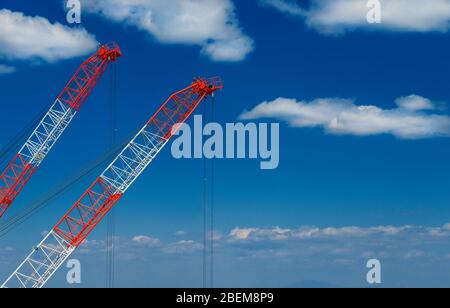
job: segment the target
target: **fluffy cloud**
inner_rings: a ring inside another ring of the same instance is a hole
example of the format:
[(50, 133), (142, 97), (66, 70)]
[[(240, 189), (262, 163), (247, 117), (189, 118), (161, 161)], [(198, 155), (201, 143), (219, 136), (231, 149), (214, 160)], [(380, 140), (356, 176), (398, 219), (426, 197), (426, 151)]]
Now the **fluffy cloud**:
[(166, 253), (167, 254), (188, 254), (197, 252), (203, 249), (203, 245), (193, 240), (184, 240), (176, 242), (167, 244), (162, 248), (162, 252)]
[(15, 67), (4, 65), (0, 64), (0, 75), (4, 74), (8, 74), (12, 73), (16, 71)]
[(230, 236), (232, 239), (239, 240), (244, 240), (248, 239), (251, 234), (259, 230), (255, 228), (235, 228), (230, 232)]
[[(157, 238), (145, 235), (135, 235), (131, 239), (118, 237), (115, 238), (115, 249), (117, 252), (119, 257), (124, 256), (129, 259), (131, 255), (135, 258), (141, 257), (150, 253), (153, 255), (163, 254), (164, 255), (168, 254), (172, 255), (177, 254), (191, 254), (200, 251), (203, 247), (203, 245), (196, 241), (192, 240), (183, 240), (172, 242), (164, 242)], [(78, 251), (78, 253), (84, 254), (93, 253), (103, 253), (106, 248), (106, 242), (103, 240), (94, 240), (85, 240)], [(142, 251), (147, 251), (143, 255)]]
[(137, 236), (133, 237), (132, 241), (140, 245), (147, 246), (155, 246), (160, 244), (160, 240), (159, 239), (146, 236), (142, 235)]
[(278, 0), (260, 0), (261, 3), (266, 6), (275, 8), (276, 9), (284, 13), (286, 13), (294, 15), (302, 16), (306, 15), (306, 10), (304, 9), (294, 1)]
[[(223, 230), (224, 237), (215, 241), (215, 251), (218, 269), (223, 275), (224, 281), (230, 285), (241, 284), (245, 286), (267, 286), (288, 287), (300, 279), (324, 281), (341, 286), (367, 287), (365, 277), (367, 260), (374, 258), (379, 259), (391, 278), (383, 282), (384, 286), (433, 286), (435, 278), (446, 279), (437, 285), (442, 286), (448, 285), (448, 266), (450, 258), (450, 224), (439, 226), (388, 225), (374, 226), (299, 226), (285, 227), (240, 226), (230, 230)], [(116, 256), (118, 266), (125, 266), (132, 278), (126, 282), (134, 286), (144, 287), (165, 285), (160, 277), (170, 276), (169, 287), (192, 286), (202, 279), (201, 271), (202, 249), (201, 239), (178, 241), (163, 241), (157, 246), (141, 245), (136, 242), (145, 242), (154, 237), (146, 235), (138, 235), (134, 237), (117, 238), (116, 243)], [(77, 250), (77, 257), (86, 268), (104, 264), (105, 250), (106, 244), (104, 240), (97, 241), (93, 239), (86, 242)], [(6, 273), (11, 271), (11, 264), (20, 259), (28, 252), (28, 245), (17, 251), (6, 251), (0, 248), (0, 270)], [(180, 272), (183, 276), (194, 275), (186, 281), (180, 279)], [(262, 285), (258, 283), (267, 280), (271, 283)], [(141, 283), (135, 282), (138, 277), (143, 279)], [(96, 278), (86, 277), (86, 282)], [(154, 269), (162, 270), (157, 275)]]
[(247, 120), (266, 118), (273, 118), (285, 121), (294, 127), (323, 127), (328, 133), (342, 135), (346, 134), (362, 136), (381, 134), (391, 134), (401, 138), (425, 138), (442, 136), (450, 137), (450, 116), (429, 112), (436, 107), (430, 100), (416, 95), (405, 96), (395, 100), (397, 107), (393, 109), (384, 109), (371, 105), (356, 105), (354, 100), (330, 98), (318, 99), (308, 102), (285, 98), (279, 98), (273, 101), (261, 103), (252, 109), (241, 114), (240, 119)]
[(285, 13), (298, 16), (304, 18), (307, 24), (311, 27), (321, 32), (330, 33), (338, 33), (356, 29), (362, 29), (375, 30), (379, 29), (408, 32), (428, 32), (432, 31), (447, 32), (450, 28), (450, 1), (446, 0), (380, 0), (382, 11), (382, 23), (376, 25), (367, 23), (367, 14), (370, 10), (367, 6), (368, 0), (312, 0), (309, 9), (299, 5), (300, 1), (292, 0), (261, 0), (263, 4), (274, 8)]
[(279, 260), (307, 263), (311, 265), (329, 266), (335, 264), (347, 266), (351, 264), (364, 264), (368, 259), (373, 258), (381, 259), (385, 262), (410, 261), (415, 259), (426, 258), (426, 262), (446, 262), (449, 249), (450, 230), (446, 225), (439, 227), (410, 226), (388, 226), (366, 227), (352, 226), (319, 228), (319, 227), (302, 226), (294, 229), (287, 229), (278, 227), (270, 228), (235, 228), (228, 234), (227, 245), (223, 246), (224, 251), (231, 251), (241, 259), (258, 260)]
[[(330, 226), (326, 227), (306, 226), (299, 226), (295, 228), (271, 227), (237, 227), (226, 233), (228, 235), (215, 238), (215, 247), (218, 254), (240, 259), (261, 259), (274, 258), (293, 259), (296, 263), (301, 257), (306, 262), (310, 262), (312, 258), (319, 258), (328, 264), (335, 262), (361, 262), (373, 257), (382, 258), (393, 258), (398, 260), (413, 259), (424, 257), (440, 260), (447, 257), (450, 250), (450, 223), (442, 226), (433, 227), (405, 225), (399, 226), (383, 225), (370, 227), (354, 226)], [(163, 258), (169, 255), (175, 257), (196, 256), (202, 252), (203, 246), (199, 240), (183, 240), (171, 242), (166, 242), (149, 236), (139, 235), (131, 238), (117, 238), (115, 247), (118, 259), (136, 259), (147, 260)], [(84, 242), (77, 252), (81, 254), (95, 254), (103, 259), (106, 244), (104, 240), (90, 240)], [(0, 258), (2, 252), (0, 248)]]
[(229, 237), (230, 241), (243, 241), (247, 240), (263, 238), (267, 238), (273, 240), (283, 240), (289, 237), (291, 230), (289, 229), (281, 229), (280, 227), (276, 227), (271, 229), (249, 228), (239, 228), (237, 227), (230, 232)]
[(0, 9), (0, 58), (5, 58), (9, 60), (24, 60), (37, 59), (49, 62), (80, 56), (92, 52), (97, 46), (97, 42), (93, 36), (83, 29), (77, 28), (70, 28), (57, 23), (52, 24), (47, 19), (38, 16), (34, 17), (26, 16), (20, 12), (15, 12), (5, 9)]
[(253, 50), (253, 41), (243, 33), (238, 24), (234, 11), (234, 6), (231, 0), (101, 0), (93, 0), (83, 5), (89, 12), (101, 15), (115, 22), (122, 22), (136, 27), (149, 33), (159, 41), (165, 43), (173, 43), (197, 45), (202, 46), (202, 53), (206, 55), (215, 61), (241, 61)]
[[(367, 287), (366, 276), (366, 262), (373, 258), (379, 259), (390, 278), (382, 281), (384, 287), (444, 287), (449, 285), (450, 235), (450, 224), (439, 226), (386, 225), (376, 226), (326, 226), (322, 227), (308, 226), (276, 227), (242, 226), (229, 230), (223, 230), (224, 237), (215, 241), (216, 265), (224, 284), (248, 287), (322, 287), (314, 283), (301, 283), (305, 280), (323, 281), (334, 286)], [(202, 281), (201, 261), (202, 257), (202, 238), (174, 242), (161, 240), (161, 244), (154, 246), (136, 244), (153, 236), (139, 235), (134, 237), (117, 238), (116, 243), (117, 266), (125, 268), (129, 276), (123, 276), (125, 286), (145, 287), (154, 286), (179, 287), (196, 285)], [(76, 250), (76, 256), (86, 269), (104, 265), (106, 241), (89, 240)], [(25, 245), (17, 251), (6, 251), (0, 247), (0, 272), (10, 273), (12, 264), (28, 253), (29, 246)], [(89, 275), (83, 281), (90, 286), (101, 285), (104, 281), (99, 275)], [(170, 277), (165, 281), (160, 277)], [(84, 247), (89, 249), (83, 253)]]
[(187, 232), (183, 230), (179, 230), (175, 232), (175, 236), (181, 236), (179, 237), (187, 235)]
[[(278, 227), (270, 228), (241, 228), (237, 227), (229, 233), (228, 241), (233, 242), (258, 241), (280, 241), (293, 240), (312, 239), (366, 237), (378, 235), (379, 236), (392, 236), (408, 232), (414, 227), (410, 226), (402, 226), (398, 227), (392, 226), (384, 226), (370, 227), (366, 228), (353, 226), (339, 227), (331, 227), (321, 228), (315, 227), (303, 226), (296, 229), (286, 229)], [(444, 227), (432, 228), (441, 235), (450, 235), (450, 229), (447, 230), (445, 226)], [(431, 234), (430, 229), (425, 229), (420, 231), (425, 234)]]

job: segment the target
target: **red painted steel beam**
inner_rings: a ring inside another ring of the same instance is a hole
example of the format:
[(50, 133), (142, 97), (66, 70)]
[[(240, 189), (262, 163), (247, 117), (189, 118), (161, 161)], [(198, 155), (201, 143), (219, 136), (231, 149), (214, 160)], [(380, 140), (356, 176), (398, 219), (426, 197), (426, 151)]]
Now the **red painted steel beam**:
[[(110, 63), (116, 61), (122, 54), (119, 46), (115, 43), (110, 43), (105, 45), (100, 46), (96, 53), (86, 60), (78, 69), (62, 91), (58, 96), (55, 103), (19, 152), (8, 165), (0, 176), (0, 218), (3, 216), (35, 172), (45, 156), (60, 136), (68, 124), (87, 99), (92, 91), (98, 83)], [(52, 108), (56, 108), (59, 101), (69, 107), (73, 111), (61, 117), (61, 127), (49, 133), (49, 137), (44, 135), (49, 130), (49, 126), (44, 121), (50, 114), (54, 119), (56, 113), (52, 113)], [(27, 148), (31, 144), (40, 149), (37, 153), (26, 155), (21, 151)], [(38, 145), (40, 140), (43, 145)], [(38, 142), (31, 138), (37, 138)], [(49, 140), (42, 141), (47, 137)], [(36, 131), (41, 128), (41, 132)]]

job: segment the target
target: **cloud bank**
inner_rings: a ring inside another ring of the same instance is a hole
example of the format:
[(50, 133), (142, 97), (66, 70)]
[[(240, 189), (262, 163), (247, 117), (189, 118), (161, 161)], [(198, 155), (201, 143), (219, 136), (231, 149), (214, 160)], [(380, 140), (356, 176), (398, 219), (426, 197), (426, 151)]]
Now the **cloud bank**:
[[(352, 226), (331, 226), (327, 227), (305, 226), (300, 226), (296, 228), (270, 227), (237, 227), (229, 231), (226, 235), (215, 239), (215, 246), (220, 251), (235, 252), (236, 256), (255, 257), (263, 256), (268, 257), (300, 255), (313, 255), (322, 254), (333, 257), (344, 254), (354, 258), (369, 256), (371, 250), (376, 255), (384, 256), (388, 255), (404, 258), (412, 258), (413, 254), (418, 257), (423, 255), (416, 252), (435, 246), (429, 253), (441, 258), (450, 258), (450, 248), (448, 244), (450, 237), (450, 223), (435, 227), (404, 225), (399, 226), (383, 225), (370, 227)], [(147, 256), (166, 255), (183, 255), (200, 253), (203, 248), (202, 242), (189, 239), (171, 242), (167, 242), (151, 236), (139, 235), (131, 238), (116, 238), (116, 248), (119, 254), (125, 253), (128, 259), (132, 254), (136, 259)], [(104, 241), (91, 240), (84, 242), (81, 248), (84, 254), (99, 252), (103, 253), (106, 245)], [(308, 249), (304, 249), (307, 245)]]
[(395, 100), (396, 108), (392, 109), (385, 109), (372, 105), (356, 105), (354, 100), (337, 98), (320, 98), (309, 102), (286, 98), (280, 98), (259, 104), (250, 111), (244, 111), (239, 118), (243, 120), (250, 120), (266, 118), (271, 118), (287, 122), (293, 127), (303, 128), (308, 127), (322, 127), (327, 133), (339, 135), (350, 135), (365, 136), (383, 134), (391, 134), (399, 138), (409, 139), (439, 137), (450, 137), (450, 117), (436, 112), (436, 104), (426, 98), (415, 95), (405, 96)]
[(378, 258), (384, 261), (423, 260), (420, 262), (448, 262), (450, 258), (450, 247), (447, 242), (450, 237), (450, 223), (437, 227), (414, 226), (410, 225), (398, 226), (383, 226), (367, 227), (353, 226), (329, 227), (301, 226), (297, 228), (287, 228), (275, 227), (265, 228), (257, 227), (249, 228), (237, 227), (230, 232), (223, 247), (229, 250), (234, 249), (236, 254), (245, 259), (281, 259), (306, 262), (317, 264), (338, 264), (342, 265), (357, 264), (362, 264), (371, 258)]
[(79, 28), (72, 28), (56, 23), (51, 23), (45, 18), (37, 16), (33, 17), (27, 16), (20, 12), (13, 12), (7, 9), (0, 9), (0, 57), (9, 60), (38, 60), (48, 62), (53, 62), (84, 55), (94, 51), (97, 46), (97, 42), (94, 36), (88, 33), (85, 29)]
[(402, 235), (407, 235), (413, 233), (432, 236), (443, 235), (450, 236), (450, 224), (441, 227), (433, 228), (428, 228), (408, 226), (387, 226), (365, 227), (352, 226), (336, 227), (328, 227), (322, 228), (311, 226), (304, 226), (294, 229), (276, 227), (270, 228), (243, 228), (237, 227), (229, 233), (228, 242), (251, 242), (274, 241), (287, 241), (291, 240), (298, 241), (310, 239), (334, 239), (338, 238), (345, 239), (371, 237), (386, 237)]
[[(444, 287), (449, 285), (450, 237), (450, 223), (436, 226), (410, 225), (380, 225), (370, 226), (350, 225), (315, 226), (301, 225), (288, 227), (284, 226), (239, 226), (226, 230), (221, 230), (223, 236), (215, 240), (215, 250), (217, 271), (221, 277), (221, 285), (239, 287), (287, 287), (306, 280), (320, 281), (339, 286), (367, 287), (366, 276), (366, 262), (374, 257), (382, 262), (386, 279), (382, 282), (385, 287)], [(196, 286), (202, 282), (202, 238), (178, 238), (172, 234), (166, 234), (167, 238), (163, 239), (144, 233), (143, 235), (116, 237), (116, 261), (121, 274), (121, 285), (125, 287), (134, 286), (138, 287), (161, 286), (175, 287)], [(84, 270), (84, 286), (102, 286), (104, 282), (103, 274), (97, 268), (103, 268), (106, 245), (106, 241), (93, 238), (84, 242), (76, 251), (74, 256), (82, 262)], [(6, 274), (13, 270), (12, 265), (29, 252), (29, 246), (0, 248), (0, 270)], [(60, 284), (65, 287), (65, 278)], [(60, 277), (64, 278), (66, 273), (61, 273)]]
[(356, 29), (393, 31), (404, 32), (448, 32), (450, 28), (450, 1), (446, 0), (380, 0), (382, 16), (382, 23), (374, 25), (367, 22), (367, 14), (370, 10), (367, 6), (368, 0), (311, 0), (309, 7), (301, 6), (302, 1), (290, 0), (260, 0), (264, 5), (271, 7), (285, 13), (303, 18), (308, 26), (322, 33), (340, 33)]
[(234, 12), (235, 8), (231, 0), (155, 0), (151, 1), (143, 0), (93, 0), (83, 5), (88, 12), (100, 15), (114, 22), (125, 23), (145, 31), (162, 43), (170, 43), (194, 45), (201, 46), (203, 54), (215, 61), (242, 61), (253, 49), (253, 40), (245, 35), (240, 27)]

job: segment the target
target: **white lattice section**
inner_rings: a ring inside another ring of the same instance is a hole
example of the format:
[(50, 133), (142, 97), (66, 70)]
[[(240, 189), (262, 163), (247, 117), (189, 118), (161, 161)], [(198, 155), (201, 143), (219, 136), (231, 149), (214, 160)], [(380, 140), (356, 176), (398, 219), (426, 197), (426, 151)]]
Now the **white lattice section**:
[[(44, 239), (30, 254), (12, 275), (8, 279), (2, 286), (2, 288), (41, 288), (65, 261), (75, 249), (77, 247), (72, 246), (52, 230)], [(107, 182), (114, 187), (117, 193), (124, 193), (132, 184), (152, 161), (167, 143), (169, 140), (148, 131), (154, 127), (146, 125), (128, 145), (124, 149), (105, 171), (101, 176), (103, 180)]]
[(121, 193), (123, 194), (133, 183), (142, 172), (148, 166), (167, 143), (169, 139), (161, 137), (149, 131), (155, 127), (146, 125), (138, 134), (124, 149), (105, 171), (101, 176), (102, 179), (113, 187), (114, 187), (116, 194)]
[(41, 288), (51, 277), (56, 271), (65, 261), (76, 248), (72, 247), (52, 230), (37, 247), (35, 247), (25, 260), (7, 280), (1, 287), (4, 288)]
[(62, 134), (76, 114), (76, 110), (71, 108), (66, 104), (57, 99), (56, 101), (33, 132), (19, 153), (28, 160), (29, 163), (36, 167), (39, 166), (42, 161)]

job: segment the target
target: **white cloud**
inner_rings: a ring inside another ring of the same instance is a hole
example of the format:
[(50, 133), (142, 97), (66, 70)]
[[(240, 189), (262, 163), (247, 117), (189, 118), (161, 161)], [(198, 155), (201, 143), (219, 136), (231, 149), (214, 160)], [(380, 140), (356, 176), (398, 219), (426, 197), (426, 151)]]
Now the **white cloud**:
[(440, 237), (445, 235), (445, 234), (441, 228), (428, 228), (428, 234), (431, 236), (436, 237)]
[(295, 127), (323, 127), (327, 133), (342, 135), (353, 135), (364, 136), (382, 134), (391, 134), (400, 138), (424, 138), (444, 136), (450, 138), (450, 116), (429, 112), (435, 105), (428, 99), (415, 95), (395, 99), (397, 107), (393, 109), (385, 109), (372, 105), (356, 105), (354, 100), (347, 99), (331, 98), (316, 99), (309, 102), (285, 98), (279, 98), (273, 101), (261, 103), (249, 111), (245, 111), (240, 115), (240, 119), (247, 120), (266, 118), (273, 118), (284, 121)]
[[(439, 226), (420, 226), (402, 225), (398, 226), (384, 225), (368, 227), (362, 226), (330, 226), (326, 227), (306, 226), (300, 226), (289, 228), (277, 226), (273, 227), (237, 227), (228, 232), (226, 236), (215, 239), (215, 251), (224, 258), (230, 257), (234, 260), (250, 259), (252, 263), (255, 259), (268, 260), (278, 262), (282, 260), (310, 264), (322, 265), (346, 262), (354, 262), (358, 264), (364, 264), (369, 258), (377, 258), (386, 261), (390, 260), (411, 261), (426, 256), (429, 262), (439, 261), (443, 259), (447, 260), (449, 252), (450, 224)], [(183, 240), (172, 242), (165, 242), (148, 236), (141, 235), (131, 238), (116, 239), (116, 249), (118, 260), (139, 260), (153, 262), (169, 256), (173, 258), (191, 256), (199, 257), (204, 247), (199, 240)], [(77, 253), (95, 255), (103, 261), (105, 248), (105, 241), (90, 240), (83, 243)], [(0, 264), (2, 260), (2, 251), (6, 255), (11, 256), (0, 248)]]
[(132, 239), (133, 242), (144, 246), (155, 246), (160, 244), (160, 240), (159, 239), (146, 236), (142, 235), (138, 235), (140, 236), (134, 236)]
[(244, 240), (248, 239), (251, 234), (258, 231), (260, 229), (252, 228), (239, 228), (237, 227), (230, 232), (230, 236), (232, 239), (239, 240)]
[(149, 33), (159, 41), (165, 43), (171, 43), (197, 45), (202, 46), (202, 53), (206, 55), (215, 61), (242, 61), (253, 49), (253, 40), (245, 35), (240, 28), (234, 12), (235, 8), (231, 0), (105, 0), (94, 0), (83, 5), (89, 12), (101, 15), (115, 22), (127, 23)]
[(192, 240), (184, 240), (176, 242), (165, 245), (162, 249), (163, 252), (167, 254), (181, 254), (194, 253), (200, 251), (203, 247), (204, 246), (199, 243)]
[(420, 96), (414, 95), (410, 95), (410, 96), (398, 98), (395, 102), (399, 107), (410, 110), (414, 111), (421, 110), (431, 110), (435, 108), (433, 102), (430, 100)]
[(223, 236), (222, 233), (216, 230), (215, 230), (211, 232), (207, 233), (208, 239), (212, 239), (214, 241), (218, 241), (222, 240)]
[(367, 0), (311, 0), (310, 8), (305, 8), (299, 5), (300, 1), (292, 0), (260, 0), (266, 5), (286, 13), (302, 17), (309, 26), (321, 32), (328, 33), (338, 33), (356, 29), (379, 30), (384, 30), (408, 32), (447, 32), (450, 28), (450, 0), (380, 0), (382, 11), (382, 24), (369, 24), (367, 21), (367, 14), (370, 10), (367, 6)]
[(178, 236), (184, 236), (188, 233), (187, 232), (183, 230), (179, 230), (175, 232), (175, 235)]
[(226, 244), (223, 249), (228, 252), (232, 251), (234, 255), (242, 259), (281, 260), (297, 262), (301, 260), (306, 263), (316, 262), (321, 265), (346, 262), (364, 264), (368, 259), (375, 258), (386, 261), (391, 260), (409, 261), (426, 256), (429, 262), (439, 261), (447, 257), (449, 249), (450, 230), (446, 225), (438, 227), (429, 227), (405, 225), (403, 226), (386, 226), (364, 227), (358, 226), (326, 227), (302, 226), (290, 229), (286, 229), (278, 227), (268, 228), (255, 227), (251, 228), (236, 228), (231, 231), (226, 239)]
[(0, 58), (4, 58), (10, 60), (30, 60), (37, 59), (49, 62), (75, 57), (87, 54), (96, 49), (97, 43), (95, 37), (82, 28), (72, 28), (56, 23), (51, 23), (45, 18), (37, 16), (33, 17), (27, 16), (20, 12), (13, 12), (7, 9), (0, 9)]
[[(275, 241), (298, 240), (312, 239), (364, 237), (375, 235), (379, 235), (392, 236), (407, 232), (414, 228), (411, 226), (403, 226), (397, 227), (393, 226), (359, 227), (355, 226), (335, 227), (318, 228), (318, 227), (303, 226), (296, 229), (286, 229), (278, 227), (270, 228), (241, 228), (237, 227), (232, 230), (229, 235), (228, 240), (232, 242), (259, 241)], [(450, 235), (450, 232), (445, 232), (445, 226), (436, 228), (441, 231), (443, 235)], [(428, 235), (427, 229), (422, 232)]]
[(307, 12), (299, 5), (295, 2), (294, 1), (278, 0), (260, 0), (263, 5), (272, 7), (284, 13), (293, 14), (291, 15), (305, 16)]
[(442, 227), (431, 227), (426, 229), (429, 235), (435, 237), (444, 237), (450, 234), (450, 224), (447, 224)]
[[(355, 254), (355, 249), (363, 256), (373, 255), (375, 247), (379, 256), (385, 254), (384, 249), (394, 250), (397, 255), (403, 257), (407, 256), (413, 257), (412, 251), (416, 251), (423, 245), (446, 244), (441, 247), (444, 251), (448, 245), (450, 237), (450, 224), (444, 225), (435, 227), (404, 225), (397, 226), (383, 225), (369, 227), (355, 226), (330, 226), (326, 227), (306, 226), (300, 226), (293, 228), (284, 228), (279, 226), (271, 227), (237, 227), (229, 231), (227, 235), (214, 238), (216, 249), (223, 249), (227, 252), (234, 248), (243, 249), (244, 254), (254, 256), (262, 255), (270, 251), (269, 256), (292, 256), (300, 253), (308, 255), (316, 254), (347, 255)], [(182, 254), (194, 254), (202, 251), (204, 245), (199, 241), (190, 239), (171, 242), (166, 242), (154, 237), (138, 235), (131, 238), (116, 238), (115, 248), (117, 253), (137, 256), (144, 255), (148, 256)], [(103, 253), (106, 246), (105, 240), (86, 240), (80, 248), (86, 253)], [(308, 246), (307, 251), (297, 251), (296, 248)], [(403, 243), (406, 247), (400, 247)]]
[(0, 64), (0, 75), (13, 73), (14, 72), (16, 71), (16, 68), (11, 66)]

